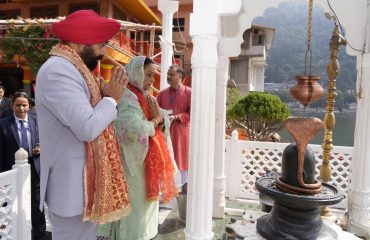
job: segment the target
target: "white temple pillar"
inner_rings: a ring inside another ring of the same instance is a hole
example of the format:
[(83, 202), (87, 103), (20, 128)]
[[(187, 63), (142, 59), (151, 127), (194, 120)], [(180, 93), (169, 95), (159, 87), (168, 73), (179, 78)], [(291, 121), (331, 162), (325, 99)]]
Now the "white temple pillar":
[(215, 128), (215, 117), (216, 75), (218, 56), (217, 50), (218, 36), (218, 27), (217, 4), (214, 4), (214, 0), (195, 0), (193, 4), (193, 12), (190, 17), (190, 34), (193, 40), (193, 52), (191, 60), (192, 64), (192, 97), (190, 127), (190, 153), (189, 174), (187, 204), (187, 215), (185, 233), (186, 240), (211, 240), (213, 237), (212, 226), (213, 192), (214, 158)]
[(364, 236), (370, 238), (370, 160), (370, 129), (368, 125), (370, 118), (370, 53), (368, 53), (363, 55), (363, 61), (361, 56), (357, 56), (357, 66), (359, 79), (358, 80), (358, 90), (360, 83), (362, 88), (363, 98), (357, 99), (357, 108), (356, 123), (353, 154), (352, 161), (351, 186), (349, 198), (349, 230), (361, 236)]
[[(365, 54), (360, 55), (360, 52), (357, 52), (357, 90), (362, 89), (362, 98), (357, 98), (357, 108), (354, 141), (354, 146), (351, 166), (352, 170), (351, 175), (351, 181), (349, 197), (349, 219), (348, 230), (358, 235), (366, 237), (366, 239), (370, 239), (370, 155), (370, 151), (369, 147), (370, 143), (370, 128), (367, 127), (370, 120), (370, 34), (370, 1), (363, 1), (363, 6), (361, 10), (365, 9), (365, 11), (358, 11), (362, 17), (362, 22), (357, 22), (357, 24), (362, 30), (356, 34), (349, 35), (355, 40), (363, 40), (364, 44), (356, 49), (362, 49), (362, 46), (365, 45)], [(356, 27), (353, 23), (347, 27)]]
[(167, 72), (169, 68), (172, 64), (173, 50), (172, 36), (173, 28), (173, 14), (178, 11), (178, 7), (179, 3), (178, 1), (162, 0), (158, 0), (158, 8), (160, 12), (161, 10), (162, 16), (162, 37), (160, 42), (162, 51), (161, 56), (161, 69), (160, 86), (160, 90), (162, 90), (168, 86), (167, 79)]
[(218, 39), (216, 35), (207, 35), (205, 36), (193, 36), (193, 43), (194, 48), (192, 58), (192, 102), (190, 126), (190, 156), (189, 177), (187, 203), (187, 217), (185, 235), (187, 240), (209, 240), (213, 239), (212, 224), (213, 186), (214, 154), (215, 126), (215, 107), (216, 85), (217, 51), (217, 43)]
[(222, 218), (224, 217), (225, 207), (225, 135), (226, 113), (226, 93), (228, 77), (229, 62), (229, 58), (224, 56), (219, 56), (218, 61), (217, 73), (216, 80), (216, 103), (215, 136), (215, 143), (214, 150), (215, 148), (214, 163), (214, 190), (213, 194), (214, 198), (213, 209), (213, 217)]

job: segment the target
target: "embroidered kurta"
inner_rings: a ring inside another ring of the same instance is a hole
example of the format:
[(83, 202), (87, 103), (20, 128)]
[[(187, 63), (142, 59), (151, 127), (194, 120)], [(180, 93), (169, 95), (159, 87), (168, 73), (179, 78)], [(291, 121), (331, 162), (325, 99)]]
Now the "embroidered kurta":
[[(145, 172), (145, 159), (148, 153), (149, 145), (149, 138), (155, 135), (155, 131), (153, 123), (147, 120), (136, 95), (130, 89), (126, 89), (122, 98), (118, 105), (119, 114), (115, 122), (115, 127), (118, 138), (127, 181), (129, 188), (129, 194), (131, 202), (132, 212), (128, 217), (110, 224), (101, 225), (98, 230), (98, 236), (104, 236), (111, 235), (111, 240), (148, 240), (154, 238), (158, 231), (158, 227), (159, 201), (151, 201), (147, 200)], [(127, 69), (130, 77), (130, 82), (143, 79), (143, 65), (138, 63), (144, 59), (134, 58), (133, 61)], [(169, 121), (168, 116), (164, 115), (164, 132), (167, 141), (167, 145), (171, 155), (173, 167), (177, 170), (174, 160), (171, 140), (169, 134)], [(142, 82), (135, 84), (142, 87)], [(167, 114), (164, 110), (161, 114)]]
[(159, 106), (164, 109), (168, 110), (172, 110), (172, 114), (179, 116), (179, 121), (174, 121), (171, 123), (170, 130), (171, 139), (173, 146), (175, 160), (180, 171), (181, 170), (188, 170), (189, 156), (189, 143), (190, 121), (191, 94), (191, 89), (188, 87), (181, 84), (177, 90), (172, 89), (169, 87), (163, 90), (158, 94), (157, 99)]

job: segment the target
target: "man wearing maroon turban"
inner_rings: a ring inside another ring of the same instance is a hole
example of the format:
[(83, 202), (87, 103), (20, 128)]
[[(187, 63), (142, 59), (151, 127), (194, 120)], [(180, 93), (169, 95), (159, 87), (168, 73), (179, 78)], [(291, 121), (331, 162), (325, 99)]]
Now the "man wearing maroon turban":
[(52, 226), (52, 240), (89, 240), (96, 239), (96, 223), (105, 223), (126, 217), (131, 211), (127, 186), (121, 161), (118, 143), (111, 123), (117, 116), (117, 103), (123, 94), (127, 81), (127, 77), (124, 67), (118, 65), (114, 68), (109, 83), (100, 80), (93, 72), (99, 61), (105, 53), (105, 43), (113, 37), (120, 29), (120, 24), (116, 21), (102, 17), (90, 10), (81, 10), (70, 14), (65, 20), (52, 24), (51, 33), (62, 41), (50, 50), (51, 57), (45, 62), (38, 72), (36, 84), (36, 103), (38, 115), (40, 146), (42, 148), (40, 174), (40, 206), (41, 210), (45, 200), (49, 209), (49, 215)]

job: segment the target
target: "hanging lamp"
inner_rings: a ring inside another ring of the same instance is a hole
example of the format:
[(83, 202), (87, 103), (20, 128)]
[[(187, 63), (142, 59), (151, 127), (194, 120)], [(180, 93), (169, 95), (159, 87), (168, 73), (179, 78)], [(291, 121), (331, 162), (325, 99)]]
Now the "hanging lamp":
[[(295, 77), (297, 82), (296, 85), (291, 88), (290, 91), (291, 96), (298, 101), (305, 107), (310, 104), (320, 99), (324, 95), (324, 91), (320, 84), (316, 82), (322, 78), (319, 76), (313, 75), (311, 74), (312, 62), (311, 38), (312, 34), (312, 18), (313, 0), (309, 0), (308, 26), (307, 31), (307, 49), (305, 55), (305, 69), (303, 75), (298, 75)], [(309, 56), (309, 72), (310, 73), (306, 74), (307, 66), (307, 59)]]

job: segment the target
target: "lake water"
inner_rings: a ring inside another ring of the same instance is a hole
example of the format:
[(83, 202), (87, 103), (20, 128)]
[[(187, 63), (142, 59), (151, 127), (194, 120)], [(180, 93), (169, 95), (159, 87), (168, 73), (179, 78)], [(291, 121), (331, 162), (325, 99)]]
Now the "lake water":
[[(353, 146), (356, 115), (355, 111), (348, 113), (335, 113), (336, 121), (333, 132), (333, 145), (338, 146)], [(311, 111), (313, 110), (307, 111), (302, 110), (300, 111), (293, 111), (292, 116), (296, 116), (317, 117), (323, 120), (325, 112), (317, 111)], [(289, 134), (284, 128), (283, 130), (279, 131), (280, 136), (282, 137), (284, 142), (294, 142), (293, 138)], [(324, 129), (310, 142), (313, 144), (319, 144), (321, 145), (323, 141)]]

